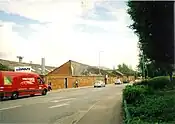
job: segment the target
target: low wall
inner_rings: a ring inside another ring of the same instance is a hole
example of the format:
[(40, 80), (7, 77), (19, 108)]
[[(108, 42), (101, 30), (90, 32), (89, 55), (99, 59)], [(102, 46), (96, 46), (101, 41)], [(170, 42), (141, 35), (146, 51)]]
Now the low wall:
[[(71, 88), (74, 87), (74, 84), (77, 79), (78, 81), (79, 87), (89, 86), (93, 86), (95, 81), (98, 80), (103, 80), (104, 82), (104, 77), (100, 76), (102, 77), (96, 76), (64, 76), (52, 75), (50, 76), (46, 76), (45, 79), (46, 83), (50, 82), (52, 83), (52, 87), (55, 91), (55, 89), (60, 89), (65, 88), (65, 78), (67, 78), (67, 82), (68, 82), (67, 88)], [(107, 83), (110, 84), (115, 82), (116, 78), (117, 77), (109, 77)]]
[(135, 76), (124, 76), (120, 79), (123, 81), (126, 80), (130, 81), (134, 81), (135, 80)]
[[(47, 76), (45, 79), (47, 85), (50, 81), (52, 85), (52, 89), (54, 90), (57, 89), (61, 89), (65, 87), (64, 83), (65, 81), (65, 77), (59, 76)], [(66, 78), (68, 78), (67, 76)]]

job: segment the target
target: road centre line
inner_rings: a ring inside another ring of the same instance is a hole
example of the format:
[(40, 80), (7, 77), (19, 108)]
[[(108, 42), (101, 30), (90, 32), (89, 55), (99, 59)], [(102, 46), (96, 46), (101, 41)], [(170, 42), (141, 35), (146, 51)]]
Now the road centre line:
[(59, 102), (71, 100), (75, 99), (77, 98), (69, 98), (67, 99), (55, 100), (49, 102), (51, 102), (55, 103)]
[(60, 104), (53, 106), (47, 107), (50, 108), (55, 108), (64, 106), (69, 105), (68, 101), (67, 103)]

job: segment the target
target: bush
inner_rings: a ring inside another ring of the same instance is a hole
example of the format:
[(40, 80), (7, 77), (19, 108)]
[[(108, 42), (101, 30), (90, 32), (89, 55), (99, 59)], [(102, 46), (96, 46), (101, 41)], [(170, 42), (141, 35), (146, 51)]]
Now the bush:
[(4, 65), (3, 65), (0, 63), (0, 71), (12, 71), (14, 70), (9, 67)]
[(168, 76), (158, 76), (160, 77), (151, 78), (153, 79), (144, 80), (134, 85), (145, 85), (151, 87), (149, 88), (157, 89), (161, 89), (166, 88), (172, 86)]
[(129, 107), (128, 108), (132, 117), (138, 117), (142, 120), (149, 122), (166, 122), (173, 121), (175, 117), (175, 112), (174, 114), (175, 108), (175, 97), (173, 96), (164, 96), (150, 95), (146, 97), (145, 97), (142, 103), (141, 104), (133, 105)]
[(171, 124), (175, 123), (175, 95), (175, 91), (167, 89), (173, 86), (172, 84), (174, 83), (175, 85), (175, 77), (173, 77), (173, 82), (170, 81), (168, 76), (160, 76), (162, 77), (157, 77), (150, 79), (145, 80), (133, 85), (134, 86), (128, 86), (124, 89), (123, 94), (123, 98), (127, 100), (128, 105), (128, 109), (130, 113), (132, 119), (129, 124), (150, 124), (148, 123), (157, 124), (163, 124), (167, 123)]
[(130, 120), (129, 124), (151, 124), (142, 120), (138, 117), (135, 117), (131, 120)]
[(123, 97), (126, 101), (128, 104), (135, 103), (139, 100), (140, 100), (145, 97), (144, 96), (144, 95), (153, 93), (151, 89), (149, 87), (142, 85), (140, 85), (136, 86), (138, 85), (132, 86), (128, 85), (130, 86), (126, 86), (126, 87), (123, 91)]

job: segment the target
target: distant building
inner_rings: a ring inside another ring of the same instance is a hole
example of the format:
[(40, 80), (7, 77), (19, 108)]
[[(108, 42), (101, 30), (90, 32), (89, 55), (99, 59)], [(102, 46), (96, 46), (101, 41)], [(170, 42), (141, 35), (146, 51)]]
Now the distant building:
[[(52, 83), (52, 87), (53, 89), (70, 88), (74, 87), (74, 84), (76, 80), (77, 80), (80, 87), (87, 86), (92, 86), (96, 80), (104, 80), (106, 76), (108, 77), (107, 82), (108, 84), (113, 83), (116, 81), (116, 77), (121, 76), (119, 77), (123, 77), (123, 75), (121, 72), (117, 71), (114, 73), (111, 72), (114, 70), (110, 70), (106, 68), (100, 68), (100, 75), (99, 72), (99, 68), (95, 66), (91, 66), (74, 61), (70, 60), (68, 61), (59, 67), (45, 66), (45, 78), (46, 83), (50, 82)], [(0, 64), (3, 65), (8, 66), (9, 68), (14, 70), (15, 68), (16, 67), (29, 66), (31, 67), (31, 71), (40, 75), (42, 75), (42, 68), (40, 64), (34, 64), (30, 62), (31, 63), (18, 62), (0, 59)]]
[[(26, 63), (22, 62), (18, 62), (6, 60), (0, 59), (0, 64), (4, 65), (8, 67), (13, 70), (16, 68), (14, 67), (25, 66), (31, 66), (31, 71), (40, 75), (42, 74), (42, 72), (41, 65), (39, 64)], [(55, 70), (55, 67), (49, 66), (45, 66), (45, 74), (47, 74), (53, 70), (54, 68)]]

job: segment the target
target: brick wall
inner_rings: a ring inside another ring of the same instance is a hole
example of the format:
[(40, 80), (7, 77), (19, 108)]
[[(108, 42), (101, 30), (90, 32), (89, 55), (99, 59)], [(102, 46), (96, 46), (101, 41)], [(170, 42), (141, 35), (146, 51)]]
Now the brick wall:
[[(46, 83), (50, 82), (52, 83), (52, 87), (55, 91), (55, 89), (60, 89), (65, 88), (64, 82), (66, 77), (68, 81), (68, 88), (73, 88), (75, 82), (77, 79), (79, 83), (79, 87), (88, 86), (93, 86), (95, 81), (98, 80), (103, 80), (104, 82), (104, 77), (88, 76), (60, 76), (59, 74), (59, 76), (55, 74), (56, 75), (50, 75), (46, 77), (45, 76), (46, 82)], [(114, 82), (110, 80), (115, 80), (115, 76), (113, 79), (113, 77), (109, 77), (108, 80), (108, 84), (112, 83)]]
[(116, 82), (117, 77), (109, 77), (108, 80), (108, 84), (111, 84)]
[(65, 88), (65, 83), (64, 85), (65, 79), (66, 77), (68, 80), (68, 86), (69, 84), (69, 78), (72, 76), (61, 76), (55, 75), (51, 74), (53, 75), (49, 75), (45, 77), (46, 81), (46, 83), (47, 85), (50, 81), (52, 84), (52, 88), (53, 90), (57, 89), (61, 89)]
[(77, 79), (79, 83), (79, 87), (88, 86), (93, 86), (94, 83), (96, 79), (94, 76), (74, 76), (73, 78), (72, 76), (74, 83)]

